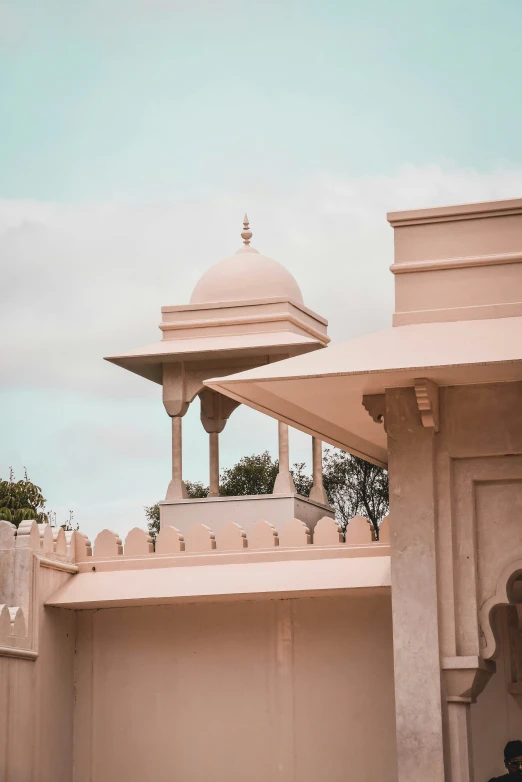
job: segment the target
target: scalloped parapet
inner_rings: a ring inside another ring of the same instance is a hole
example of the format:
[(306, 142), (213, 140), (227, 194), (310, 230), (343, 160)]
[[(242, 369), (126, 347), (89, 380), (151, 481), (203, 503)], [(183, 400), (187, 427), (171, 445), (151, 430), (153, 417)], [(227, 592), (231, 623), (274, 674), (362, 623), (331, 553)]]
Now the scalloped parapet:
[(67, 543), (65, 531), (61, 526), (57, 528), (53, 528), (52, 532), (53, 538), (53, 543), (54, 553), (62, 558), (67, 558)]
[(11, 623), (11, 633), (14, 638), (25, 638), (27, 634), (27, 629), (23, 611), (21, 607), (9, 607), (9, 611)]
[(103, 529), (97, 536), (94, 543), (94, 557), (115, 557), (123, 554), (123, 548), (120, 536), (115, 532), (108, 529)]
[(218, 534), (217, 541), (217, 546), (218, 550), (235, 551), (239, 551), (247, 548), (248, 546), (247, 536), (245, 531), (240, 525), (235, 522), (230, 521), (224, 525)]
[(390, 518), (388, 514), (382, 521), (379, 527), (379, 543), (386, 544), (390, 544)]
[(124, 547), (124, 554), (128, 556), (139, 556), (153, 553), (154, 549), (152, 539), (147, 530), (135, 527), (126, 536)]
[(203, 524), (196, 524), (190, 530), (186, 537), (186, 551), (194, 553), (204, 553), (216, 549), (216, 542), (215, 535), (211, 528)]
[(27, 635), (27, 628), (24, 614), (22, 608), (18, 606), (12, 607), (5, 605), (0, 605), (0, 644), (8, 642), (11, 645), (16, 645), (16, 639), (24, 639)]
[(156, 542), (155, 551), (157, 555), (177, 554), (185, 551), (185, 543), (183, 534), (175, 527), (167, 525), (163, 525), (157, 537)]
[(11, 550), (15, 548), (16, 532), (16, 526), (10, 522), (4, 520), (0, 520), (0, 550)]
[(314, 545), (322, 546), (341, 545), (344, 543), (344, 537), (340, 526), (336, 520), (326, 516), (318, 521), (314, 529), (313, 540)]
[(268, 549), (279, 546), (279, 537), (278, 532), (275, 526), (267, 521), (261, 520), (254, 524), (250, 532), (248, 543), (249, 543), (249, 548), (257, 550)]
[(76, 562), (80, 562), (92, 556), (92, 546), (88, 536), (78, 530), (66, 532), (67, 550), (69, 559)]
[[(54, 556), (63, 558), (64, 538), (67, 552), (67, 559), (80, 563), (93, 559), (107, 559), (161, 556), (210, 553), (214, 551), (230, 553), (269, 550), (278, 547), (290, 549), (303, 548), (313, 545), (320, 547), (358, 546), (368, 548), (373, 545), (371, 526), (366, 518), (359, 516), (355, 517), (348, 523), (345, 536), (338, 522), (326, 515), (317, 522), (313, 534), (305, 522), (293, 517), (278, 531), (274, 525), (264, 520), (255, 521), (248, 534), (240, 524), (230, 521), (215, 532), (211, 527), (201, 523), (195, 524), (186, 535), (172, 525), (162, 525), (154, 545), (149, 532), (141, 528), (134, 528), (129, 531), (123, 545), (119, 533), (106, 529), (101, 531), (95, 539), (94, 552), (86, 535), (78, 531), (65, 533), (54, 530)], [(30, 545), (30, 541), (35, 542), (31, 521), (23, 531), (22, 545)], [(6, 546), (13, 546), (13, 531), (5, 523), (1, 531)], [(382, 521), (380, 543), (388, 544), (389, 538), (388, 517)], [(42, 535), (37, 531), (42, 540), (50, 534), (45, 529)]]
[(42, 553), (46, 556), (52, 555), (54, 551), (53, 528), (48, 524), (39, 524), (38, 526), (40, 537), (40, 546)]
[(12, 634), (11, 619), (9, 609), (7, 605), (1, 603), (0, 608), (0, 642), (5, 639), (10, 638)]
[(26, 520), (21, 522), (17, 529), (16, 540), (16, 548), (26, 548), (35, 551), (40, 551), (41, 547), (39, 526), (35, 520)]
[(310, 531), (306, 524), (299, 519), (293, 518), (288, 521), (284, 526), (279, 536), (281, 547), (299, 547), (311, 544), (312, 538)]
[(372, 537), (371, 526), (368, 520), (361, 516), (354, 516), (349, 522), (346, 527), (345, 538), (346, 544), (353, 545), (370, 545), (372, 542)]

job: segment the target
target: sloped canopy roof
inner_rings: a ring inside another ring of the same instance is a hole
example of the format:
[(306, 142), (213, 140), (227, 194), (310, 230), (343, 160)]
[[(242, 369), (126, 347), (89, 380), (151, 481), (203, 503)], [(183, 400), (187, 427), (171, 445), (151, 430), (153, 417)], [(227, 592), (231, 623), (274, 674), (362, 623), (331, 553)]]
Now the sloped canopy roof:
[(163, 364), (172, 362), (205, 360), (210, 358), (219, 360), (246, 356), (250, 357), (270, 355), (274, 361), (278, 355), (303, 353), (314, 350), (322, 346), (317, 339), (289, 331), (273, 331), (275, 332), (237, 334), (226, 336), (210, 336), (170, 340), (163, 340), (123, 354), (107, 357), (106, 360), (156, 383), (162, 384)]
[(387, 464), (386, 436), (382, 424), (375, 423), (362, 405), (362, 395), (383, 393), (386, 388), (412, 386), (416, 379), (425, 377), (442, 386), (522, 380), (522, 317), (468, 321), (425, 323), (391, 328), (316, 352), (296, 357), (227, 377), (205, 381), (206, 385), (245, 404), (313, 435), (329, 443), (382, 466)]

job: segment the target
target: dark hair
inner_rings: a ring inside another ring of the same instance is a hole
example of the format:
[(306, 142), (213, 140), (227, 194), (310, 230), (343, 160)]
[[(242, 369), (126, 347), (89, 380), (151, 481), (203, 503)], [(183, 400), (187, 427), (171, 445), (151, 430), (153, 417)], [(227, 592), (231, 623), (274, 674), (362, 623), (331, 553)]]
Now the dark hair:
[(522, 757), (522, 740), (514, 740), (507, 743), (504, 749), (504, 758), (507, 763), (515, 757)]

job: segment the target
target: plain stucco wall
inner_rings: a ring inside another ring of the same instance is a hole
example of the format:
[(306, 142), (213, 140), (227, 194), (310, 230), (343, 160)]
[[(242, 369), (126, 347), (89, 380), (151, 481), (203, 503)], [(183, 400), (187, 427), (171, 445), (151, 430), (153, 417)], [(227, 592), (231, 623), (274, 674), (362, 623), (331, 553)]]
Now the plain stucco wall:
[[(78, 619), (75, 738), (75, 782), (111, 782), (118, 778), (129, 782), (186, 780), (192, 782), (244, 782), (291, 781), (368, 782), (396, 780), (391, 611), (389, 596), (350, 597), (146, 607), (80, 612)], [(377, 753), (371, 749), (376, 736), (380, 745)]]

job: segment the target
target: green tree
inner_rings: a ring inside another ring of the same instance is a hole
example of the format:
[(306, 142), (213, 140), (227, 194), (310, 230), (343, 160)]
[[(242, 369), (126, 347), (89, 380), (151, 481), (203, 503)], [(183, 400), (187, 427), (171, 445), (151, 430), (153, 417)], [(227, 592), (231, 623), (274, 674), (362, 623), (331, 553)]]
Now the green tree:
[(295, 463), (291, 469), (291, 472), (295, 487), (298, 494), (304, 497), (309, 497), (313, 482), (312, 477), (308, 475), (304, 472), (305, 468), (305, 463)]
[[(377, 539), (379, 525), (388, 510), (388, 476), (386, 471), (350, 454), (334, 449), (326, 449), (323, 458), (323, 481), (330, 505), (335, 509), (337, 518), (344, 532), (350, 519), (357, 515), (361, 515), (368, 519)], [(273, 460), (269, 452), (265, 451), (261, 454), (242, 457), (238, 463), (231, 468), (222, 469), (220, 477), (220, 496), (232, 496), (259, 495), (272, 493), (279, 466), (277, 460)], [(305, 473), (305, 463), (295, 463), (291, 471), (297, 493), (308, 498), (312, 485), (312, 478)], [(145, 508), (149, 531), (154, 540), (159, 530), (159, 503)], [(201, 483), (193, 483), (186, 481), (189, 498), (199, 498), (208, 496), (208, 488)]]
[(378, 539), (379, 525), (389, 509), (389, 498), (388, 473), (383, 469), (350, 454), (336, 449), (326, 449), (323, 458), (323, 482), (330, 504), (336, 511), (336, 516), (344, 532), (350, 519), (357, 515), (361, 515), (368, 519), (371, 525), (374, 535)]
[(40, 487), (30, 481), (25, 470), (24, 478), (16, 481), (12, 468), (10, 468), (9, 480), (0, 479), (0, 519), (9, 521), (17, 526), (24, 520), (34, 519), (39, 523), (48, 522), (48, 516), (45, 510), (45, 500)]
[(267, 450), (261, 454), (242, 457), (238, 463), (231, 468), (222, 470), (220, 478), (220, 495), (225, 496), (238, 496), (268, 494), (272, 493), (278, 470), (278, 462), (273, 460)]
[[(233, 468), (222, 470), (220, 478), (220, 496), (226, 496), (272, 494), (279, 467), (279, 460), (273, 460), (269, 452), (265, 450), (262, 454), (243, 457)], [(312, 478), (304, 473), (305, 463), (295, 463), (290, 471), (298, 494), (308, 497), (311, 489)]]

